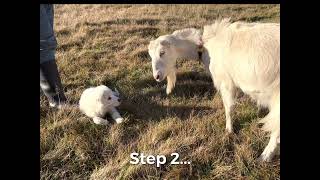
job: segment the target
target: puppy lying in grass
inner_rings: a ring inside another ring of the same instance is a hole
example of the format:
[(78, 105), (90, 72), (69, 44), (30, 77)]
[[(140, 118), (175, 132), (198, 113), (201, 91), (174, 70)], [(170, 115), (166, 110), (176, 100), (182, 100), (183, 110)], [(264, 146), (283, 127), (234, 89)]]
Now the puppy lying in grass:
[(99, 124), (106, 125), (109, 123), (107, 119), (103, 119), (106, 115), (106, 113), (110, 113), (111, 117), (118, 123), (119, 123), (123, 122), (123, 119), (115, 107), (119, 106), (120, 104), (119, 92), (117, 90), (113, 91), (109, 88), (107, 86), (101, 85), (100, 86), (88, 88), (82, 94), (79, 103), (79, 107), (81, 111), (89, 117), (92, 118), (95, 124)]

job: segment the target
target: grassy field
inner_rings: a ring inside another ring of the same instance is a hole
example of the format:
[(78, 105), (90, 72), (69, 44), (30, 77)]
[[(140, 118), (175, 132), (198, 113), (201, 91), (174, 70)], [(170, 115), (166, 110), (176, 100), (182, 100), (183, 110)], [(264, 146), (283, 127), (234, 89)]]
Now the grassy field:
[[(149, 41), (161, 35), (172, 33), (175, 30), (190, 27), (201, 28), (205, 25), (210, 24), (218, 17), (231, 17), (232, 21), (241, 20), (253, 22), (280, 22), (280, 5), (274, 5), (55, 5), (55, 30), (59, 44), (57, 50), (57, 62), (67, 97), (73, 102), (77, 103), (84, 88), (103, 84), (119, 90), (124, 101), (118, 109), (125, 119), (123, 124), (112, 124), (108, 127), (96, 125), (77, 109), (61, 110), (49, 109), (47, 99), (41, 94), (40, 101), (41, 107), (40, 134), (40, 159), (41, 163), (40, 172), (41, 179), (280, 179), (280, 164), (279, 155), (272, 163), (259, 163), (255, 161), (270, 139), (259, 129), (257, 107), (247, 96), (240, 96), (233, 114), (235, 134), (228, 137), (225, 133), (225, 116), (221, 98), (214, 88), (211, 78), (206, 74), (201, 64), (192, 60), (179, 60), (178, 65), (177, 85), (172, 94), (167, 97), (165, 93), (165, 82), (158, 83), (152, 78), (151, 60), (147, 51)], [(165, 155), (171, 160), (170, 154), (176, 152), (180, 154), (179, 161), (191, 160), (191, 165), (164, 165), (158, 168), (154, 165), (131, 165), (129, 161), (131, 152), (142, 152), (146, 154)]]

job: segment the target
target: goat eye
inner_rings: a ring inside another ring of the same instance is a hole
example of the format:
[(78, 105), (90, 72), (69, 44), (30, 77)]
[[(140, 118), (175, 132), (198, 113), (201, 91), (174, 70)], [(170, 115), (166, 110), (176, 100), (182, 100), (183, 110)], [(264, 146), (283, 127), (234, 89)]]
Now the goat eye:
[(164, 55), (166, 53), (163, 51), (160, 52), (160, 57)]
[(111, 100), (111, 97), (108, 97), (108, 100)]

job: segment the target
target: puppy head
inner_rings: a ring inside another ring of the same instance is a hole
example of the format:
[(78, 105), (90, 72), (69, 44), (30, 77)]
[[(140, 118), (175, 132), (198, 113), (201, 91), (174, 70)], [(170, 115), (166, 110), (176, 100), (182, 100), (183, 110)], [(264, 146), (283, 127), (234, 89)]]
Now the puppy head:
[(103, 85), (96, 87), (96, 90), (98, 101), (108, 107), (115, 107), (120, 105), (120, 99), (118, 95), (118, 93), (114, 92), (109, 88)]

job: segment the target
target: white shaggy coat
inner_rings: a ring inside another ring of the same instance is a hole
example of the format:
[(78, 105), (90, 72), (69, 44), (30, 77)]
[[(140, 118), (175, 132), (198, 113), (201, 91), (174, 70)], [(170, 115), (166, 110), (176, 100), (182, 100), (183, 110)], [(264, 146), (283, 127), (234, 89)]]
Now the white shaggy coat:
[(207, 70), (209, 69), (215, 86), (219, 91), (222, 97), (226, 116), (226, 129), (229, 133), (233, 132), (232, 121), (230, 115), (231, 110), (234, 104), (236, 86), (256, 101), (258, 105), (269, 108), (269, 114), (260, 121), (265, 124), (262, 129), (271, 133), (270, 140), (263, 152), (260, 159), (264, 161), (270, 161), (275, 153), (280, 144), (280, 24), (274, 23), (251, 23), (239, 22), (231, 23), (229, 18), (222, 20), (218, 20), (213, 24), (204, 27), (202, 37), (199, 30), (191, 28), (175, 31), (174, 34), (161, 36), (155, 40), (151, 41), (148, 48), (152, 61), (153, 76), (157, 81), (161, 81), (167, 77), (167, 94), (171, 93), (176, 81), (175, 68), (176, 59), (180, 57), (195, 59), (200, 46), (204, 45), (202, 60)]
[[(167, 82), (166, 93), (170, 94), (175, 86), (176, 80), (176, 62), (178, 58), (199, 59), (199, 55), (198, 53), (199, 49), (202, 45), (201, 36), (201, 31), (193, 28), (188, 28), (186, 29), (178, 30), (169, 35), (163, 35), (152, 41), (150, 41), (148, 48), (148, 52), (152, 60), (153, 75), (156, 81), (160, 82), (167, 78)], [(204, 57), (203, 61), (208, 72), (209, 72), (209, 60)]]
[(242, 22), (230, 23), (229, 19), (223, 19), (215, 22), (214, 24), (204, 27), (203, 37), (204, 46), (208, 52), (210, 63), (209, 67), (214, 83), (215, 87), (219, 90), (223, 100), (226, 117), (226, 130), (233, 133), (232, 122), (230, 112), (235, 100), (234, 94), (236, 86), (257, 101), (258, 105), (269, 108), (269, 114), (260, 121), (265, 123), (263, 129), (270, 132), (271, 134), (269, 143), (261, 155), (262, 161), (270, 161), (275, 153), (276, 149), (280, 143), (280, 24), (272, 23), (246, 23)]
[(118, 92), (114, 92), (109, 88), (103, 85), (100, 85), (100, 86), (88, 88), (82, 94), (79, 103), (79, 107), (81, 111), (89, 117), (93, 119), (94, 123), (99, 124), (107, 125), (108, 123), (107, 119), (103, 119), (106, 115), (106, 113), (110, 113), (111, 117), (118, 123), (121, 123), (123, 120), (118, 111), (114, 108), (120, 105), (119, 93)]

